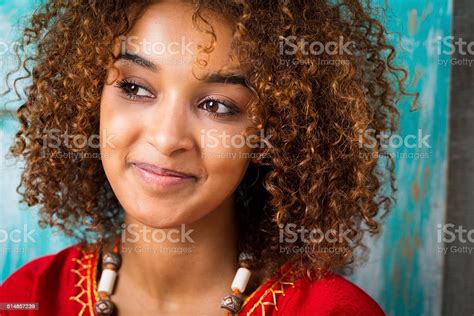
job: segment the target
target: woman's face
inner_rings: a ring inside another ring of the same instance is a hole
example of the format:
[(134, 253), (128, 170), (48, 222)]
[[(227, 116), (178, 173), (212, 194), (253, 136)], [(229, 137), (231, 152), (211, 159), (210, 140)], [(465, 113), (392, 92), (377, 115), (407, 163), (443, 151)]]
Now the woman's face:
[(128, 216), (146, 225), (159, 228), (166, 228), (194, 222), (210, 213), (233, 205), (233, 194), (247, 169), (251, 148), (242, 142), (245, 129), (250, 126), (245, 108), (252, 97), (251, 90), (246, 87), (242, 71), (220, 71), (226, 66), (231, 66), (231, 28), (223, 21), (210, 17), (217, 39), (217, 45), (209, 57), (207, 67), (203, 68), (193, 64), (200, 45), (208, 46), (212, 37), (194, 28), (192, 21), (192, 7), (184, 4), (164, 2), (149, 7), (117, 49), (121, 57), (115, 65), (119, 71), (110, 70), (102, 94), (100, 114), (101, 153), (104, 170), (115, 194)]

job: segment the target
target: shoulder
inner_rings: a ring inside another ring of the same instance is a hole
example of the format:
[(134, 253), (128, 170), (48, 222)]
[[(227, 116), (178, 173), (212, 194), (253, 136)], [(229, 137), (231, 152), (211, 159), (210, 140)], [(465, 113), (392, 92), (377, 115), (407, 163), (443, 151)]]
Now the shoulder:
[(243, 309), (239, 315), (301, 315), (324, 316), (381, 316), (385, 315), (383, 311), (377, 303), (367, 294), (361, 289), (350, 281), (339, 275), (334, 273), (326, 273), (323, 277), (311, 279), (305, 276), (300, 278), (296, 277), (291, 269), (286, 266), (281, 269), (276, 277), (272, 278), (265, 282), (244, 301)]
[(68, 280), (62, 280), (66, 271), (71, 269), (74, 263), (74, 258), (80, 258), (82, 253), (79, 244), (63, 249), (63, 250), (55, 254), (45, 256), (32, 260), (21, 267), (8, 277), (2, 284), (0, 292), (0, 301), (5, 302), (13, 302), (24, 301), (28, 302), (36, 299), (36, 294), (41, 290), (44, 285), (48, 286), (50, 290), (59, 289), (61, 283)]
[(383, 311), (377, 303), (366, 293), (360, 288), (348, 280), (341, 276), (333, 273), (328, 273), (325, 277), (315, 280), (303, 279), (297, 280), (294, 285), (295, 290), (292, 296), (288, 301), (286, 308), (288, 311), (295, 310), (302, 314), (321, 315), (384, 315)]

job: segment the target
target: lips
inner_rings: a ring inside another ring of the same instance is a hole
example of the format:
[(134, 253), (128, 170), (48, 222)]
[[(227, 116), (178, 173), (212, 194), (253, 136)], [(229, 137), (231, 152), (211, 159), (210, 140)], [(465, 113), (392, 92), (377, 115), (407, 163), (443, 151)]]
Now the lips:
[(194, 175), (189, 173), (179, 172), (175, 170), (171, 169), (165, 168), (160, 167), (154, 164), (142, 162), (132, 162), (133, 165), (138, 168), (150, 173), (156, 174), (158, 176), (169, 177), (184, 178), (182, 179), (191, 178), (198, 178)]

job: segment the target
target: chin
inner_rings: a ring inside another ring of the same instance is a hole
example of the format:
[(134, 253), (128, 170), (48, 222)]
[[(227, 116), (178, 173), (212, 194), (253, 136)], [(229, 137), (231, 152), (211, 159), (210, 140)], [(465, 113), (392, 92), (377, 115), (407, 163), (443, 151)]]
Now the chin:
[(180, 207), (175, 204), (172, 206), (154, 203), (153, 206), (143, 206), (136, 210), (127, 211), (126, 215), (131, 218), (130, 224), (135, 223), (141, 224), (152, 228), (161, 229), (174, 228), (183, 224), (188, 225), (202, 218), (206, 214), (197, 213), (186, 207)]

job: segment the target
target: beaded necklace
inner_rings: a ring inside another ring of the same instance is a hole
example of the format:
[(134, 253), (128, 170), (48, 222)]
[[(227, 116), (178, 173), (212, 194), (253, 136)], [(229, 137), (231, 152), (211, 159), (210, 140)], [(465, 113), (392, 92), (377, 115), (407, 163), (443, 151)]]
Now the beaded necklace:
[[(106, 252), (102, 257), (102, 266), (103, 268), (97, 290), (100, 299), (95, 303), (94, 308), (95, 313), (100, 316), (108, 316), (112, 315), (115, 309), (115, 306), (111, 299), (116, 280), (121, 264), (121, 259), (119, 242), (117, 242), (113, 248), (113, 252)], [(243, 303), (242, 293), (244, 293), (251, 275), (250, 266), (253, 258), (249, 253), (241, 252), (239, 256), (239, 267), (235, 275), (231, 286), (232, 294), (225, 295), (221, 301), (220, 307), (227, 310), (226, 315), (235, 314), (241, 310)]]

